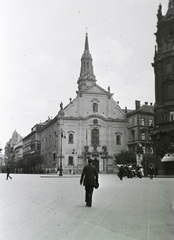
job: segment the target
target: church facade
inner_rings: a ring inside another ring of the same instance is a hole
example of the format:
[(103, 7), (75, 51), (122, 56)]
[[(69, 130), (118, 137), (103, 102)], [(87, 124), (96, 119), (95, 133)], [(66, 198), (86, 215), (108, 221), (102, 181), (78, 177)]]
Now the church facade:
[(77, 82), (78, 86), (76, 98), (70, 101), (70, 102), (65, 108), (61, 102), (60, 106), (60, 110), (55, 118), (50, 120), (48, 124), (41, 130), (41, 153), (47, 161), (46, 168), (62, 168), (64, 173), (73, 172), (74, 174), (81, 173), (83, 166), (87, 163), (87, 159), (90, 157), (100, 173), (113, 173), (115, 169), (115, 155), (119, 153), (122, 150), (128, 150), (127, 142), (128, 136), (128, 123), (126, 114), (120, 107), (118, 103), (113, 99), (113, 95), (110, 91), (110, 87), (106, 90), (97, 84), (97, 81), (93, 69), (92, 57), (89, 49), (88, 36), (86, 33), (84, 52), (81, 58), (81, 64), (80, 75)]

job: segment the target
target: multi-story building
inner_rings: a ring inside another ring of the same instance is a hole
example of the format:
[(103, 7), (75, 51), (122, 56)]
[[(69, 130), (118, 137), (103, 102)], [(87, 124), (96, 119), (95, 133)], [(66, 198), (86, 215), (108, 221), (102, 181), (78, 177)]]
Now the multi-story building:
[(137, 164), (139, 165), (143, 165), (146, 174), (150, 165), (153, 164), (156, 168), (155, 163), (152, 157), (148, 157), (153, 154), (153, 143), (150, 136), (150, 129), (154, 124), (154, 114), (153, 107), (152, 103), (148, 104), (148, 102), (145, 102), (145, 104), (141, 106), (139, 100), (135, 101), (135, 110), (127, 112), (129, 137), (128, 142), (128, 144), (129, 150), (135, 152), (137, 155)]
[(15, 162), (21, 159), (22, 157), (23, 159), (23, 140), (21, 140), (21, 141), (17, 143), (14, 147), (15, 161)]
[[(151, 65), (154, 67), (155, 79), (155, 95), (154, 118), (154, 128), (151, 134), (153, 140), (157, 143), (161, 139), (168, 136), (170, 132), (174, 130), (174, 0), (169, 0), (168, 9), (166, 15), (162, 15), (162, 7), (160, 3), (157, 16), (158, 18), (157, 26), (156, 39), (157, 47), (156, 45), (155, 49), (154, 63)], [(159, 169), (159, 173), (163, 174), (170, 169), (174, 174), (174, 161), (169, 163), (169, 162), (164, 163), (160, 161), (162, 156), (159, 156), (158, 161)]]
[(23, 157), (25, 158), (29, 155), (33, 154), (40, 155), (41, 153), (41, 145), (40, 132), (43, 127), (51, 120), (49, 118), (48, 120), (42, 123), (37, 124), (32, 128), (30, 133), (26, 136), (23, 139)]
[(12, 137), (6, 145), (5, 148), (5, 160), (6, 164), (9, 163), (13, 164), (11, 163), (15, 162), (15, 153), (14, 148), (22, 139), (21, 135), (17, 133), (17, 131), (15, 130), (12, 135)]

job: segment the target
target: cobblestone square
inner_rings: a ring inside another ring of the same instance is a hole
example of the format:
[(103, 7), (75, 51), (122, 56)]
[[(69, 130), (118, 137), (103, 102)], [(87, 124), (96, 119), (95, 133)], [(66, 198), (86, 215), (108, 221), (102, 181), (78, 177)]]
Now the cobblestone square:
[(174, 178), (154, 178), (154, 181), (147, 178), (140, 179), (138, 178), (129, 179), (125, 178), (121, 182), (116, 175), (99, 175), (99, 181), (100, 185), (99, 189), (94, 190), (92, 208), (86, 208), (84, 200), (84, 189), (79, 183), (80, 176), (76, 175), (60, 177), (56, 175), (35, 175), (11, 174), (13, 179), (6, 181), (6, 174), (0, 174), (0, 187), (1, 191), (0, 204), (1, 208), (0, 221), (0, 239), (5, 240), (17, 240), (21, 239), (28, 240), (44, 240), (49, 239), (53, 240), (57, 239), (68, 240), (86, 240), (90, 239), (107, 240), (113, 239), (124, 240), (173, 240), (174, 236)]

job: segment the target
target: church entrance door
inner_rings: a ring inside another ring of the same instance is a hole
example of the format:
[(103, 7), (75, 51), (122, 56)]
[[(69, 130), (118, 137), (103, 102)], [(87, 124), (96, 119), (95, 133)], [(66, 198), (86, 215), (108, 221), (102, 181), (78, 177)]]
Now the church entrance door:
[(96, 168), (99, 174), (99, 160), (96, 158), (95, 158), (92, 163)]

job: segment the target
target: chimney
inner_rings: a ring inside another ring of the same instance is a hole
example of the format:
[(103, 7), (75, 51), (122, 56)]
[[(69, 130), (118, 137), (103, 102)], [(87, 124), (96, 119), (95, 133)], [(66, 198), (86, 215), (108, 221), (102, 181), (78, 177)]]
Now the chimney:
[(127, 106), (125, 106), (125, 113), (127, 113)]
[(148, 105), (148, 102), (145, 102), (145, 105)]
[(154, 104), (151, 102), (150, 105), (151, 106)]
[(139, 100), (135, 100), (135, 108), (137, 111), (140, 107), (140, 101)]

